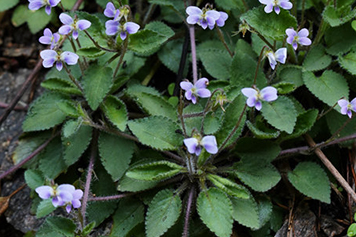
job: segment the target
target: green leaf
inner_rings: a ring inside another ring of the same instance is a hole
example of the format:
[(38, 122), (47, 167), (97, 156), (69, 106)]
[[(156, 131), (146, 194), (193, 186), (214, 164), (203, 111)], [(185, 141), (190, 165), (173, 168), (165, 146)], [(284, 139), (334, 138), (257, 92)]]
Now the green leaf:
[(89, 58), (94, 59), (103, 55), (104, 53), (105, 55), (105, 51), (99, 49), (95, 47), (92, 47), (88, 48), (81, 48), (77, 50), (76, 54), (79, 56), (81, 56)]
[(7, 10), (13, 7), (19, 3), (19, 0), (11, 0), (13, 1), (5, 0), (0, 0), (0, 12), (6, 11)]
[(51, 78), (46, 80), (41, 83), (41, 86), (45, 88), (53, 91), (62, 93), (67, 94), (81, 95), (82, 94), (80, 90), (75, 86), (75, 84), (67, 80), (62, 79), (58, 78)]
[(219, 7), (227, 11), (229, 11), (233, 9), (237, 9), (241, 10), (241, 11), (245, 9), (245, 8), (242, 2), (238, 0), (220, 0), (216, 2), (216, 3)]
[(259, 213), (257, 204), (253, 198), (254, 197), (249, 197), (251, 198), (245, 199), (231, 198), (232, 205), (233, 209), (232, 216), (234, 220), (238, 222), (242, 225), (255, 229), (259, 228)]
[(78, 118), (80, 115), (77, 110), (77, 108), (72, 101), (68, 100), (63, 100), (65, 101), (59, 101), (54, 104), (60, 110), (67, 116), (75, 118)]
[(178, 11), (183, 8), (184, 8), (184, 6), (183, 2), (181, 2), (173, 0), (149, 0), (149, 3), (153, 4), (157, 4), (157, 5), (173, 7), (176, 11)]
[(46, 219), (46, 222), (56, 231), (63, 234), (63, 235), (71, 237), (72, 236), (73, 236), (76, 229), (76, 224), (71, 220), (63, 217), (57, 216), (51, 216)]
[(197, 199), (197, 210), (200, 217), (204, 224), (213, 232), (220, 237), (229, 237), (232, 232), (233, 223), (232, 212), (232, 205), (230, 199), (221, 191), (215, 188), (211, 188), (206, 191), (201, 191)]
[(143, 54), (149, 55), (156, 52), (160, 47), (164, 43), (170, 38), (174, 35), (174, 31), (169, 27), (162, 22), (156, 22), (152, 22), (146, 25), (145, 29), (141, 30), (135, 34), (130, 35), (130, 40), (129, 49), (135, 52)]
[(286, 34), (285, 31), (286, 29), (291, 27), (293, 28), (297, 28), (297, 22), (295, 18), (287, 11), (282, 9), (281, 10), (280, 14), (266, 14), (263, 9), (265, 8), (262, 6), (250, 10), (245, 13), (240, 17), (241, 21), (245, 21), (258, 32), (264, 36), (273, 40), (283, 40)]
[(269, 163), (273, 161), (279, 154), (281, 150), (279, 146), (275, 143), (271, 141), (257, 139), (255, 138), (242, 138), (237, 141), (234, 151), (235, 152), (242, 158), (248, 160), (257, 160)]
[[(257, 65), (257, 63), (255, 59), (244, 53), (236, 53), (233, 59), (230, 70), (230, 83), (240, 89), (244, 88), (245, 87), (250, 87), (253, 83), (253, 78), (255, 77), (255, 73)], [(260, 67), (257, 74), (256, 83), (258, 88), (264, 88), (266, 85), (266, 81), (267, 81), (264, 74), (263, 75), (262, 67)]]
[(55, 138), (57, 139), (52, 140), (49, 144), (45, 149), (45, 150), (38, 155), (38, 159), (40, 160), (39, 168), (42, 172), (44, 176), (48, 178), (53, 180), (54, 179), (61, 173), (66, 170), (67, 167), (64, 161), (62, 151), (62, 146), (61, 142), (59, 138)]
[(347, 231), (347, 236), (352, 237), (356, 236), (356, 223), (352, 223), (349, 227)]
[(327, 51), (329, 54), (337, 56), (338, 55), (343, 54), (347, 52), (353, 47), (356, 45), (356, 31), (353, 30), (350, 23), (347, 23), (340, 26), (336, 27), (329, 28), (325, 33), (325, 37), (324, 37), (327, 47)]
[(154, 187), (160, 182), (158, 181), (146, 181), (134, 179), (130, 178), (125, 175), (120, 180), (120, 182), (117, 189), (122, 192), (136, 192), (146, 190)]
[(178, 195), (176, 195), (170, 190), (166, 189), (157, 193), (151, 202), (148, 208), (146, 219), (146, 233), (148, 237), (158, 237), (165, 233), (170, 227), (174, 225), (180, 215), (182, 207), (182, 203)]
[(275, 130), (269, 131), (265, 131), (260, 128), (257, 126), (256, 126), (249, 121), (247, 121), (246, 124), (249, 129), (253, 134), (256, 138), (263, 139), (268, 139), (277, 138), (280, 134), (280, 132)]
[[(329, 112), (326, 116), (326, 118), (327, 124), (331, 134), (332, 134), (336, 133), (339, 129), (341, 127), (345, 124), (347, 120), (349, 120), (348, 116), (342, 114), (334, 110)], [(354, 134), (354, 132), (356, 129), (356, 120), (352, 119), (338, 134), (335, 135), (338, 137), (342, 137)], [(353, 140), (345, 142), (339, 143), (340, 145), (347, 146), (351, 147), (354, 141)]]
[(315, 163), (311, 162), (300, 162), (297, 166), (293, 171), (288, 173), (288, 179), (296, 189), (305, 195), (310, 197), (321, 201), (326, 203), (330, 203), (330, 199), (331, 191), (328, 177), (324, 170), (320, 166)]
[[(225, 114), (225, 117), (222, 123), (222, 125), (218, 132), (216, 133), (216, 137), (219, 148), (225, 140), (233, 130), (238, 121), (244, 109), (245, 105), (245, 100), (242, 95), (239, 95), (227, 106)], [(240, 123), (238, 128), (234, 134), (231, 138), (226, 144), (226, 146), (227, 146), (235, 141), (241, 133), (244, 126), (244, 124), (246, 117), (245, 115), (242, 115), (243, 116)]]
[(36, 214), (36, 218), (40, 218), (45, 216), (53, 212), (56, 208), (57, 207), (54, 207), (52, 203), (52, 199), (50, 198), (41, 201), (37, 208)]
[(120, 179), (129, 166), (134, 150), (135, 146), (134, 142), (121, 137), (116, 136), (104, 133), (101, 133), (99, 139), (99, 147), (100, 157), (103, 165), (114, 181), (116, 181)]
[(292, 134), (284, 136), (283, 136), (282, 140), (290, 139), (299, 137), (309, 131), (312, 127), (316, 121), (318, 114), (318, 110), (314, 109), (312, 109), (298, 115), (296, 125), (294, 130)]
[(308, 53), (303, 63), (303, 68), (307, 70), (308, 71), (316, 71), (324, 69), (328, 67), (332, 61), (332, 60), (331, 56), (330, 56), (325, 53), (325, 49), (322, 45), (318, 45), (318, 46), (312, 48)]
[(247, 199), (249, 198), (249, 194), (248, 190), (244, 187), (240, 185), (239, 185), (232, 181), (228, 179), (221, 177), (217, 175), (212, 174), (208, 174), (207, 177), (215, 186), (226, 193), (231, 196), (237, 197), (238, 198)]
[(288, 94), (292, 92), (296, 89), (298, 88), (292, 83), (284, 82), (280, 82), (273, 85), (273, 88), (274, 86), (277, 90), (279, 95), (281, 95)]
[(290, 83), (294, 85), (295, 87), (299, 87), (303, 85), (304, 83), (302, 77), (302, 68), (298, 66), (288, 65), (282, 65), (277, 69), (279, 69), (277, 73), (281, 81), (282, 82), (286, 83)]
[(146, 145), (158, 150), (177, 150), (183, 143), (183, 136), (175, 131), (180, 130), (177, 124), (168, 119), (164, 117), (159, 116), (152, 116), (150, 117), (141, 119), (137, 119), (129, 121), (128, 125), (133, 134), (137, 137), (142, 144)]
[(76, 120), (68, 120), (64, 125), (62, 129), (62, 135), (66, 138), (70, 137), (72, 135), (78, 131), (78, 130), (81, 126), (83, 122), (83, 121), (82, 117), (80, 117)]
[(260, 224), (259, 228), (263, 227), (270, 219), (272, 214), (273, 207), (271, 202), (269, 198), (265, 196), (260, 196), (262, 197), (256, 198), (256, 200), (258, 203), (259, 216)]
[(203, 63), (204, 67), (207, 71), (212, 77), (217, 78), (221, 80), (227, 80), (230, 76), (229, 70), (231, 66), (232, 60), (230, 55), (224, 47), (220, 41), (206, 41), (200, 44), (197, 48), (197, 54), (199, 58)]
[(42, 186), (45, 182), (45, 179), (41, 171), (37, 170), (33, 170), (29, 169), (25, 171), (24, 175), (26, 183), (30, 188), (34, 190), (35, 189), (38, 187)]
[(284, 131), (290, 134), (293, 132), (294, 127), (296, 123), (297, 115), (298, 115), (294, 107), (294, 105), (292, 101), (287, 97), (283, 96), (279, 96), (277, 100), (270, 103), (266, 102), (263, 102), (263, 106), (261, 110), (263, 116), (267, 121), (270, 124), (276, 128), (282, 131)]
[[(326, 22), (330, 24), (330, 26), (335, 27), (345, 23), (353, 19), (356, 15), (356, 10), (349, 10), (352, 9), (348, 6), (339, 8), (335, 8), (334, 6), (328, 5), (330, 6), (326, 6), (322, 14), (323, 18)], [(347, 9), (348, 7), (348, 11)]]
[(60, 94), (52, 93), (45, 93), (33, 102), (29, 109), (27, 116), (24, 122), (22, 127), (25, 132), (36, 131), (48, 129), (56, 125), (61, 123), (65, 120), (66, 116), (55, 104), (60, 103), (66, 98)]
[(138, 85), (136, 81), (135, 83), (129, 84), (127, 90), (125, 94), (128, 96), (134, 95), (134, 96), (138, 95), (142, 93), (147, 93), (152, 95), (161, 96), (160, 92), (158, 91), (154, 88), (140, 85), (139, 83)]
[(348, 98), (349, 90), (347, 82), (345, 78), (341, 75), (333, 71), (327, 70), (326, 69), (320, 77), (316, 77), (312, 72), (303, 72), (303, 78), (304, 82), (307, 87), (315, 96), (328, 105), (332, 107), (336, 104), (339, 99), (343, 97)]
[(113, 228), (112, 226), (110, 237), (125, 236), (135, 227), (139, 224), (143, 222), (144, 222), (144, 214), (145, 208), (143, 204), (139, 201), (135, 199), (129, 198), (131, 199), (124, 199), (120, 200), (118, 207), (116, 211), (113, 216)]
[(78, 130), (78, 131), (71, 136), (67, 138), (63, 136), (62, 137), (62, 141), (64, 152), (64, 157), (65, 163), (69, 166), (73, 164), (77, 161), (87, 148), (91, 140), (92, 134), (92, 128), (89, 126), (82, 125)]
[(338, 58), (339, 63), (341, 67), (345, 69), (350, 73), (353, 75), (356, 75), (356, 52), (351, 52), (345, 55), (340, 55)]
[(102, 104), (100, 108), (101, 108), (105, 115), (109, 120), (111, 122), (118, 128), (122, 131), (125, 131), (127, 123), (128, 117), (128, 113), (126, 107), (126, 106), (121, 100), (114, 96), (110, 95), (109, 95)]
[(183, 170), (183, 167), (174, 163), (166, 161), (158, 161), (154, 162), (137, 165), (130, 169), (126, 174), (127, 177), (139, 180), (152, 181), (158, 181), (172, 177), (179, 173)]
[(134, 98), (134, 99), (148, 114), (166, 117), (172, 120), (173, 121), (177, 120), (177, 115), (176, 111), (170, 103), (161, 96), (158, 96), (143, 92), (142, 93), (138, 93), (132, 94), (129, 96)]
[[(13, 24), (15, 27), (19, 26), (24, 23), (27, 22), (29, 28), (32, 34), (35, 34), (44, 28), (50, 21), (52, 16), (46, 14), (44, 8), (42, 8), (36, 11), (32, 11), (28, 9), (28, 5), (19, 5), (15, 10), (12, 16), (11, 20)], [(8, 1), (11, 2), (13, 1)]]
[(108, 92), (109, 92), (112, 85), (112, 69), (108, 67), (104, 67), (96, 65), (94, 65), (85, 70), (85, 75), (83, 79), (83, 85), (84, 95), (87, 100), (90, 107), (94, 110), (96, 110)]
[[(36, 232), (35, 236), (38, 237), (49, 237), (47, 236), (56, 237), (63, 237), (63, 234), (54, 230), (52, 226), (51, 226), (45, 221), (40, 227), (38, 231)], [(31, 235), (30, 237), (32, 237)]]
[(92, 222), (88, 224), (84, 227), (82, 232), (84, 236), (85, 235), (89, 235), (92, 231), (96, 225), (95, 221), (93, 222)]

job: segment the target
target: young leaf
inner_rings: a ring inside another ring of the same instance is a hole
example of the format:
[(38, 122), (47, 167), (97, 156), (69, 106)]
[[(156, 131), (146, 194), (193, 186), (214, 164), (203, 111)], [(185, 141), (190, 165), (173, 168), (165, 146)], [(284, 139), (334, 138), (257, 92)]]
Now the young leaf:
[(348, 85), (346, 79), (342, 75), (330, 70), (325, 70), (321, 76), (322, 77), (317, 77), (311, 72), (303, 72), (303, 79), (305, 84), (310, 91), (318, 98), (325, 103), (330, 106), (334, 106), (340, 98), (344, 97), (348, 99), (349, 90)]
[(342, 68), (346, 69), (347, 71), (353, 75), (356, 75), (356, 52), (351, 52), (345, 55), (340, 55), (338, 58), (339, 64), (340, 64)]
[(103, 165), (114, 181), (120, 179), (129, 166), (134, 150), (135, 146), (134, 142), (121, 137), (116, 136), (104, 133), (101, 133), (99, 139), (99, 147), (100, 157)]
[(62, 135), (66, 138), (70, 137), (71, 136), (77, 132), (81, 126), (83, 122), (83, 118), (81, 117), (80, 117), (76, 120), (68, 120), (64, 125), (62, 129)]
[(33, 102), (29, 109), (29, 111), (25, 120), (23, 123), (23, 129), (25, 132), (34, 131), (38, 131), (48, 129), (54, 126), (63, 122), (67, 115), (61, 111), (55, 104), (59, 103), (65, 99), (63, 95), (55, 93), (45, 93)]
[(267, 121), (267, 122), (273, 126), (278, 129), (286, 132), (290, 135), (292, 133), (296, 122), (297, 117), (297, 113), (294, 107), (293, 103), (289, 98), (284, 96), (280, 96), (277, 100), (270, 103), (266, 102), (263, 103), (263, 106), (261, 111), (263, 116)]
[(51, 216), (46, 219), (46, 222), (57, 232), (61, 233), (66, 236), (70, 237), (74, 235), (74, 231), (76, 230), (76, 226), (74, 222), (71, 220), (63, 217), (57, 216)]
[(166, 161), (158, 161), (154, 162), (137, 165), (130, 169), (126, 174), (127, 177), (139, 180), (152, 181), (158, 181), (172, 177), (177, 174), (181, 172), (183, 169), (183, 167), (174, 163)]
[(265, 7), (261, 6), (250, 10), (245, 13), (240, 17), (241, 21), (245, 21), (258, 32), (265, 37), (275, 40), (283, 40), (286, 34), (285, 31), (286, 29), (291, 27), (293, 28), (297, 28), (297, 22), (295, 18), (288, 12), (290, 11), (281, 10), (280, 14), (266, 14), (263, 9)]
[(128, 117), (126, 106), (121, 100), (114, 96), (110, 95), (109, 95), (102, 104), (100, 108), (102, 109), (106, 117), (118, 128), (123, 132), (126, 128)]
[(82, 94), (80, 90), (71, 82), (70, 81), (59, 78), (51, 78), (46, 80), (41, 83), (41, 86), (47, 89), (51, 90), (55, 92), (61, 92), (59, 93), (69, 94), (80, 95)]
[(13, 0), (11, 1), (4, 0), (0, 1), (0, 12), (6, 11), (7, 10), (13, 7), (19, 3), (19, 0)]
[(250, 228), (257, 229), (259, 228), (259, 213), (257, 204), (254, 199), (255, 198), (251, 197), (247, 199), (231, 198), (232, 206), (233, 209), (232, 216), (235, 220), (241, 224)]
[(208, 174), (207, 177), (215, 186), (223, 191), (229, 195), (233, 196), (234, 197), (245, 199), (249, 198), (249, 194), (248, 190), (244, 187), (240, 185), (239, 185), (232, 181), (228, 179), (221, 177), (217, 175), (212, 174)]
[(311, 198), (319, 200), (326, 203), (330, 203), (330, 197), (331, 191), (328, 177), (324, 170), (320, 166), (315, 163), (311, 162), (300, 162), (297, 166), (293, 171), (288, 173), (288, 179), (296, 189), (307, 196), (311, 197)]
[(93, 222), (92, 222), (88, 224), (84, 227), (82, 232), (84, 236), (85, 235), (89, 235), (92, 231), (93, 229), (96, 225), (95, 221)]
[(258, 205), (259, 216), (260, 224), (259, 228), (263, 227), (270, 219), (272, 214), (273, 207), (271, 202), (270, 199), (265, 196), (260, 196), (262, 197), (256, 198)]
[(125, 175), (121, 178), (118, 186), (117, 189), (122, 192), (136, 192), (146, 190), (154, 187), (160, 182), (158, 181), (147, 181), (130, 178)]
[(180, 130), (177, 124), (168, 119), (164, 117), (158, 116), (152, 116), (150, 117), (141, 119), (137, 119), (129, 121), (128, 125), (133, 134), (137, 137), (142, 144), (146, 145), (158, 150), (175, 150), (183, 144), (183, 136), (175, 131)]
[(83, 85), (84, 95), (90, 107), (94, 110), (96, 110), (108, 92), (109, 92), (112, 85), (112, 69), (108, 67), (104, 67), (96, 65), (94, 65), (85, 70), (85, 75), (83, 79)]
[(176, 195), (170, 190), (166, 189), (157, 193), (151, 202), (148, 208), (146, 219), (146, 233), (148, 237), (158, 237), (165, 233), (178, 219), (180, 215), (182, 206), (182, 202), (178, 195)]
[(302, 77), (302, 69), (300, 66), (288, 65), (281, 65), (278, 69), (277, 74), (281, 81), (281, 82), (290, 83), (294, 85), (295, 87), (299, 87), (303, 85), (304, 83)]
[(69, 166), (76, 162), (87, 148), (91, 140), (92, 134), (92, 128), (88, 126), (81, 126), (76, 133), (75, 133), (71, 136), (67, 138), (63, 136), (62, 137), (62, 141), (64, 152), (64, 157), (65, 163)]
[(38, 187), (43, 185), (45, 181), (45, 179), (42, 173), (43, 172), (41, 172), (37, 170), (33, 170), (29, 169), (25, 171), (24, 175), (26, 183), (30, 188), (34, 190), (35, 189)]
[(105, 54), (105, 51), (99, 49), (95, 47), (91, 47), (87, 48), (81, 48), (77, 50), (76, 54), (79, 56), (81, 56), (93, 59), (97, 58)]
[(264, 131), (260, 128), (256, 126), (249, 121), (247, 121), (246, 124), (249, 129), (253, 134), (256, 138), (263, 139), (268, 139), (277, 138), (280, 134), (280, 132), (275, 130), (269, 131)]
[(36, 217), (39, 218), (43, 217), (49, 214), (55, 210), (57, 208), (52, 205), (52, 199), (50, 198), (48, 199), (42, 200), (38, 206), (37, 209), (36, 213)]
[[(356, 14), (356, 11), (354, 10), (351, 11), (349, 6), (346, 5), (345, 7), (336, 8), (333, 6), (329, 6), (331, 5), (327, 6), (326, 6), (322, 14), (325, 21), (330, 24), (331, 27), (335, 27), (343, 24), (349, 21), (354, 18), (355, 18)], [(349, 8), (349, 10), (346, 9)]]
[(131, 199), (123, 199), (120, 201), (117, 209), (113, 216), (113, 227), (112, 227), (110, 236), (112, 237), (121, 236), (127, 236), (128, 233), (135, 227), (139, 224), (143, 222), (144, 222), (144, 213), (145, 209), (143, 204), (139, 201), (136, 199), (129, 198)]
[(329, 66), (332, 61), (332, 60), (331, 56), (330, 56), (325, 53), (325, 49), (322, 45), (318, 45), (318, 46), (312, 48), (308, 53), (303, 63), (303, 68), (308, 71), (316, 71), (324, 69)]
[(201, 191), (197, 199), (197, 210), (199, 215), (201, 219), (207, 227), (219, 237), (229, 237), (232, 232), (233, 221), (232, 214), (232, 205), (230, 199), (221, 191), (215, 188), (211, 188), (206, 191)]

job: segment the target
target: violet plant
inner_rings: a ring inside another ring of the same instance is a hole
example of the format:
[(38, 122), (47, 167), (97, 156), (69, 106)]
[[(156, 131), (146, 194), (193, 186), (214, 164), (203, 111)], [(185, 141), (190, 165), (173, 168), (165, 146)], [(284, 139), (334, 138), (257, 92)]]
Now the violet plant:
[[(228, 5), (215, 0), (203, 6), (188, 5), (188, 1), (138, 1), (134, 8), (128, 1), (96, 1), (98, 12), (67, 11), (59, 1), (29, 1), (28, 9), (40, 11), (44, 5), (47, 12), (58, 3), (58, 29), (59, 35), (46, 28), (39, 41), (50, 48), (39, 52), (44, 68), (50, 68), (41, 86), (47, 90), (33, 102), (23, 123), (23, 130), (26, 135), (20, 142), (15, 153), (18, 161), (27, 161), (34, 157), (31, 165), (26, 167), (25, 180), (33, 191), (35, 216), (46, 218), (36, 235), (89, 236), (99, 226), (111, 222), (111, 236), (211, 236), (228, 237), (242, 229), (254, 236), (272, 236), (282, 227), (283, 219), (275, 218), (289, 213), (280, 207), (292, 210), (291, 201), (278, 190), (289, 191), (291, 196), (306, 197), (325, 203), (331, 203), (330, 182), (325, 170), (329, 169), (331, 173), (347, 192), (353, 194), (332, 165), (323, 166), (316, 156), (305, 159), (304, 154), (315, 152), (322, 159), (320, 148), (337, 143), (344, 147), (350, 146), (345, 141), (355, 139), (352, 111), (356, 112), (355, 99), (348, 101), (349, 93), (354, 97), (355, 89), (352, 80), (356, 74), (354, 67), (356, 41), (346, 40), (348, 34), (356, 35), (351, 28), (351, 17), (334, 19), (329, 6), (321, 2), (313, 11), (311, 2), (300, 8), (287, 0), (254, 2), (249, 0)], [(311, 30), (320, 23), (317, 17), (306, 20), (315, 11), (323, 15), (323, 23), (316, 33)], [(67, 210), (62, 217), (51, 214), (57, 207)], [(243, 32), (241, 36), (230, 37), (234, 31)], [(32, 149), (35, 144), (41, 147), (40, 151)], [(13, 171), (0, 174), (0, 179)], [(89, 0), (83, 7), (89, 9)], [(314, 140), (322, 142), (316, 145)]]

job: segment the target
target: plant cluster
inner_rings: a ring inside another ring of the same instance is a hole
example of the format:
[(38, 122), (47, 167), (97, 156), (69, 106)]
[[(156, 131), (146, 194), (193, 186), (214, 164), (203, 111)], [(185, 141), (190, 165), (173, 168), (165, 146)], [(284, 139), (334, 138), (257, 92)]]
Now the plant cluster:
[[(25, 161), (40, 144), (45, 144), (32, 160), (26, 163), (25, 180), (33, 192), (33, 208), (38, 218), (48, 216), (35, 236), (87, 236), (109, 217), (114, 221), (110, 236), (209, 236), (230, 237), (233, 231), (234, 222), (246, 227), (252, 236), (270, 236), (280, 228), (283, 222), (285, 199), (276, 192), (283, 185), (294, 191), (289, 195), (302, 195), (330, 204), (331, 187), (329, 177), (334, 176), (349, 194), (355, 195), (339, 173), (335, 173), (320, 148), (336, 143), (347, 148), (355, 137), (356, 98), (348, 102), (349, 95), (355, 95), (356, 37), (353, 19), (356, 15), (352, 0), (328, 1), (251, 0), (235, 1), (221, 0), (204, 4), (200, 1), (191, 5), (186, 1), (164, 0), (149, 0), (134, 4), (128, 1), (95, 1), (103, 10), (92, 14), (82, 11), (66, 11), (61, 0), (29, 0), (28, 9), (52, 14), (55, 10), (63, 9), (57, 21), (63, 24), (55, 34), (47, 27), (38, 41), (50, 47), (40, 52), (43, 66), (50, 69), (41, 85), (47, 90), (33, 102), (23, 123), (24, 134), (14, 154), (15, 164)], [(49, 215), (58, 207), (63, 207), (70, 215), (63, 217)], [(316, 156), (300, 156), (315, 152), (329, 169), (329, 174)], [(176, 78), (170, 79), (158, 73), (163, 68)], [(324, 141), (316, 145), (314, 140)], [(310, 146), (305, 148), (305, 139)]]

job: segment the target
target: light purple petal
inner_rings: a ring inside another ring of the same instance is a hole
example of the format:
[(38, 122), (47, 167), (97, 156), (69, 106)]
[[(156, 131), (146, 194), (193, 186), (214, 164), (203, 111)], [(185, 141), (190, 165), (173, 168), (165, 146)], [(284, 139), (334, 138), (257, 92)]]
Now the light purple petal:
[(70, 25), (64, 25), (60, 27), (58, 31), (60, 33), (58, 34), (65, 35), (66, 35), (70, 33), (73, 29), (74, 28)]
[(198, 89), (207, 88), (205, 87), (209, 84), (209, 80), (206, 78), (201, 78), (195, 83), (195, 87)]
[(57, 33), (54, 33), (53, 36), (54, 42), (57, 43), (59, 41), (60, 37), (61, 36)]
[(351, 118), (352, 118), (352, 112), (353, 111), (349, 110), (347, 112), (348, 117)]
[(340, 99), (338, 102), (338, 105), (343, 108), (343, 107), (347, 107), (349, 103), (350, 102), (344, 99)]
[(190, 82), (186, 81), (182, 81), (180, 84), (180, 86), (182, 89), (187, 91), (192, 89), (193, 88), (193, 84)]
[(75, 39), (77, 39), (79, 35), (79, 34), (77, 30), (73, 30), (72, 37)]
[(276, 100), (278, 98), (277, 93), (277, 89), (271, 86), (270, 86), (263, 88), (260, 93), (264, 101), (270, 102)]
[(201, 146), (197, 146), (195, 152), (196, 156), (199, 156), (202, 150)]
[(194, 154), (197, 148), (198, 144), (198, 140), (195, 138), (186, 138), (188, 139), (184, 139), (184, 143), (187, 148), (189, 153)]
[(256, 105), (257, 101), (257, 97), (249, 97), (246, 101), (247, 106), (250, 107), (254, 107)]
[(61, 59), (69, 65), (73, 65), (77, 64), (77, 62), (79, 58), (80, 57), (76, 54), (72, 52), (66, 51), (61, 54)]
[(296, 50), (297, 50), (298, 44), (295, 42), (293, 42), (292, 45), (293, 49)]
[(30, 2), (28, 7), (30, 11), (31, 10), (37, 10), (43, 6), (45, 5), (41, 2), (43, 1), (38, 0), (40, 1), (34, 1)]
[(185, 98), (188, 100), (192, 100), (192, 94), (191, 90), (187, 90), (185, 93)]
[(191, 96), (192, 103), (195, 104), (196, 104), (197, 100), (197, 99), (193, 93)]
[(228, 14), (224, 12), (220, 11), (219, 14), (220, 12), (220, 16), (219, 18), (216, 22), (217, 26), (222, 27), (224, 26), (225, 22), (228, 18)]
[(53, 7), (57, 6), (60, 1), (61, 0), (49, 0), (49, 3), (51, 7)]
[(61, 61), (57, 61), (56, 63), (56, 67), (58, 71), (61, 71), (63, 67), (63, 63)]
[(307, 37), (309, 35), (309, 31), (305, 28), (301, 29), (298, 33), (298, 37)]
[(198, 15), (190, 15), (192, 16), (188, 16), (187, 19), (187, 23), (190, 24), (196, 24), (199, 20), (200, 19)]
[(44, 36), (51, 37), (52, 37), (52, 33), (50, 29), (48, 28), (44, 29), (44, 33), (43, 31)]
[(285, 63), (287, 55), (287, 48), (282, 48), (278, 49), (275, 53), (275, 57), (276, 61), (277, 61), (283, 64)]
[(51, 13), (51, 6), (47, 5), (46, 4), (45, 11), (47, 15), (50, 15)]
[(67, 191), (61, 191), (58, 196), (59, 196), (61, 200), (66, 203), (67, 202), (71, 202), (73, 198), (73, 197), (71, 193)]
[(81, 202), (77, 199), (73, 199), (72, 202), (72, 204), (74, 208), (78, 208), (81, 207)]
[(271, 13), (273, 9), (273, 4), (269, 4), (265, 6), (264, 11), (267, 13)]
[(52, 38), (47, 36), (42, 36), (39, 38), (39, 42), (42, 44), (51, 44)]
[(118, 32), (119, 28), (119, 24), (121, 24), (117, 21), (111, 20), (107, 21), (106, 21), (105, 25), (106, 29), (106, 34), (109, 35), (114, 35)]
[(202, 98), (208, 98), (212, 95), (211, 94), (210, 90), (204, 88), (202, 89), (197, 89), (197, 95)]
[(243, 95), (250, 98), (251, 97), (256, 97), (258, 93), (257, 90), (256, 90), (252, 88), (243, 88), (241, 91)]
[(123, 32), (120, 32), (120, 38), (123, 40), (125, 40), (127, 36), (127, 33), (125, 31), (121, 31)]
[(195, 6), (189, 6), (188, 8), (187, 6), (186, 13), (189, 15), (200, 15), (202, 14), (202, 10), (199, 8)]
[(73, 196), (73, 200), (78, 199), (78, 200), (81, 199), (83, 195), (83, 191), (80, 189), (76, 189), (72, 194)]
[(104, 11), (104, 15), (111, 18), (115, 17), (116, 9), (114, 5), (112, 4), (114, 3), (108, 2)]
[(214, 27), (215, 25), (215, 21), (217, 21), (213, 18), (208, 16), (206, 18), (207, 23), (210, 28), (210, 26)]
[(70, 25), (73, 24), (74, 20), (73, 22), (72, 16), (71, 18), (68, 14), (62, 13), (61, 13), (59, 17), (59, 18), (62, 23), (66, 25)]
[(277, 66), (277, 64), (274, 53), (273, 52), (269, 52), (268, 54), (267, 52), (267, 57), (269, 61), (271, 67), (274, 71), (276, 64)]
[(51, 58), (55, 59), (56, 55), (57, 57), (57, 52), (53, 50), (44, 50), (40, 52), (40, 54), (41, 58), (45, 60), (45, 59), (49, 59)]
[(91, 26), (91, 22), (87, 20), (78, 20), (76, 24), (78, 29), (83, 30), (87, 29)]
[(265, 5), (272, 4), (273, 4), (273, 1), (275, 0), (259, 0), (259, 2)]
[(216, 154), (218, 150), (217, 143), (215, 136), (209, 135), (211, 136), (206, 136), (202, 138), (201, 144), (203, 145), (207, 152), (209, 152), (211, 154)]
[(126, 22), (124, 25), (124, 30), (126, 30), (129, 34), (133, 34), (135, 33), (139, 30), (140, 26), (137, 24), (133, 22)]
[(207, 19), (208, 17), (213, 19), (214, 21), (214, 22), (220, 18), (220, 13), (218, 11), (214, 10), (208, 10), (206, 13)]
[(56, 196), (54, 198), (53, 196), (52, 203), (54, 207), (56, 207), (64, 205), (63, 199), (62, 201), (61, 198)]
[(290, 28), (287, 28), (289, 29), (285, 29), (287, 30), (285, 31), (288, 37), (294, 37), (298, 34), (297, 33), (294, 29)]
[(58, 186), (57, 190), (61, 192), (62, 191), (70, 192), (71, 193), (75, 191), (75, 187), (73, 185), (67, 184), (62, 184)]
[(286, 40), (288, 44), (292, 44), (294, 40), (294, 37), (293, 36), (289, 36), (289, 38), (288, 36)]
[(293, 4), (291, 2), (287, 1), (281, 1), (280, 4), (280, 6), (284, 9), (288, 10), (292, 8), (293, 6)]
[(301, 37), (298, 39), (298, 43), (302, 45), (309, 46), (307, 45), (311, 45), (311, 43), (312, 43), (310, 39), (305, 37)]
[(53, 189), (52, 187), (48, 186), (41, 186), (35, 189), (35, 190), (38, 194), (40, 198), (44, 199), (48, 199), (49, 198), (54, 194)]
[(42, 63), (43, 67), (48, 68), (52, 67), (55, 61), (55, 58), (47, 58), (49, 59), (44, 59)]
[(280, 13), (280, 9), (279, 6), (274, 6), (274, 10), (276, 14), (279, 14)]
[(348, 109), (346, 105), (345, 107), (341, 107), (341, 112), (340, 110), (341, 114), (346, 115), (348, 111)]
[(354, 98), (350, 103), (353, 111), (356, 112), (356, 98)]
[(67, 205), (66, 208), (67, 213), (71, 213), (70, 212), (72, 208), (72, 206), (71, 205)]
[(256, 110), (260, 111), (262, 107), (262, 102), (261, 101), (257, 101), (255, 105)]
[(208, 24), (206, 20), (202, 19), (199, 21), (200, 26), (205, 30), (208, 26)]

